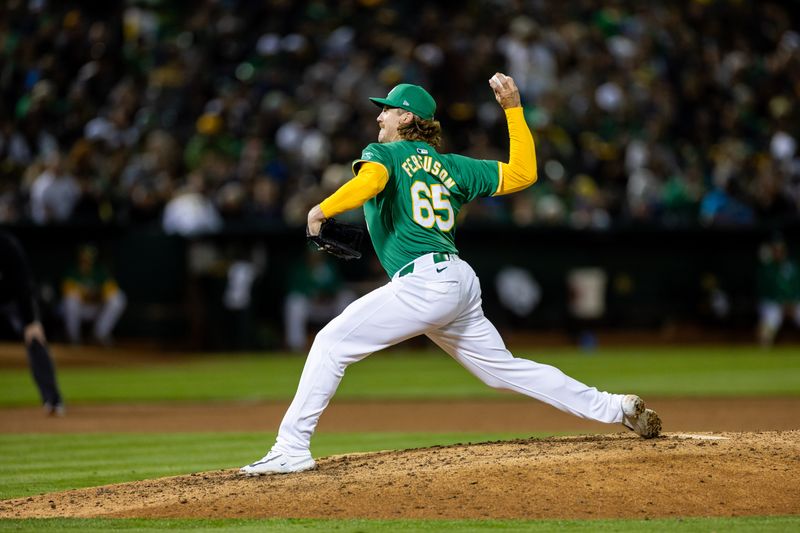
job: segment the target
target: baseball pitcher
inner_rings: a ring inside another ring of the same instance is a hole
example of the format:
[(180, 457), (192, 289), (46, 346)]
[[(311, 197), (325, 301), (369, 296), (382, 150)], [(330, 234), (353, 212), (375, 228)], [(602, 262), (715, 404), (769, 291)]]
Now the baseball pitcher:
[(488, 81), (507, 118), (510, 144), (509, 162), (477, 160), (459, 155), (438, 153), (441, 127), (434, 117), (436, 102), (421, 86), (401, 84), (393, 88), (385, 98), (370, 98), (380, 108), (378, 142), (367, 146), (353, 165), (355, 177), (308, 213), (308, 235), (318, 235), (324, 222), (340, 213), (363, 206), (369, 234), (378, 257), (391, 281), (354, 302), (319, 332), (312, 345), (295, 396), (282, 421), (275, 444), (263, 458), (240, 469), (247, 476), (305, 471), (316, 467), (310, 452), (310, 440), (320, 416), (338, 387), (347, 366), (406, 339), (422, 334), (427, 336), (488, 386), (520, 392), (580, 417), (607, 423), (622, 423), (646, 439), (659, 435), (661, 420), (638, 396), (606, 393), (572, 379), (553, 367), (513, 356), (490, 321), (483, 314), (479, 281), (470, 265), (459, 257), (454, 240), (456, 220), (461, 207), (477, 197), (511, 194), (534, 184), (537, 174), (534, 142), (523, 115), (519, 91), (513, 79), (499, 72)]

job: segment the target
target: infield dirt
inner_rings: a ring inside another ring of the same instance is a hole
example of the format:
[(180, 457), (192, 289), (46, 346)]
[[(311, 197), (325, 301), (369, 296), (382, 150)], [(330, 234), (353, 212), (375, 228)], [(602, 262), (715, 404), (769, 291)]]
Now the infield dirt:
[(672, 434), (646, 442), (631, 434), (522, 440), (348, 455), (320, 459), (316, 471), (287, 475), (243, 479), (232, 469), (55, 493), (0, 502), (0, 518), (48, 517), (249, 518), (260, 517), (383, 518), (631, 518), (693, 516), (791, 515), (800, 513), (800, 431), (756, 433)]

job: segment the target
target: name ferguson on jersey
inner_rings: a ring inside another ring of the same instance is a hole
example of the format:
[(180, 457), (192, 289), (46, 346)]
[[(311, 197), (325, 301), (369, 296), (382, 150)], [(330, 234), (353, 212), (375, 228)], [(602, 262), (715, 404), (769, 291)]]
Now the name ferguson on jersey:
[(401, 165), (403, 169), (411, 178), (419, 169), (436, 177), (449, 189), (455, 185), (455, 181), (450, 177), (448, 171), (442, 167), (442, 163), (429, 155), (421, 156), (415, 154), (408, 157)]

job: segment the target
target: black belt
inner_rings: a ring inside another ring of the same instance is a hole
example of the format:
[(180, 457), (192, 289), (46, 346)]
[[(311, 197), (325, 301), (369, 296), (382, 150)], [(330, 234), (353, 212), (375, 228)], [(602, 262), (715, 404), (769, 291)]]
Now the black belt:
[[(439, 263), (447, 261), (454, 257), (454, 254), (438, 252), (433, 254), (433, 263)], [(402, 277), (406, 275), (410, 274), (414, 272), (415, 263), (413, 261), (398, 271), (398, 277)]]

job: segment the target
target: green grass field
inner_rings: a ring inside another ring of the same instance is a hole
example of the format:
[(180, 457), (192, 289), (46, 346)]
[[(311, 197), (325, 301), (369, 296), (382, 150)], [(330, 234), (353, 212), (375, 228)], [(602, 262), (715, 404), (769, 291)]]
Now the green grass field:
[[(52, 491), (239, 466), (253, 459), (253, 451), (265, 450), (275, 435), (260, 433), (237, 433), (12, 435), (0, 433), (0, 500)], [(637, 393), (655, 396), (800, 396), (800, 349), (789, 348), (764, 352), (754, 348), (702, 348), (668, 349), (625, 348), (584, 353), (571, 350), (549, 350), (545, 357), (532, 350), (517, 353), (558, 367), (577, 378), (607, 390), (629, 390), (634, 383)], [(203, 356), (159, 365), (94, 368), (62, 368), (58, 374), (66, 396), (71, 404), (116, 402), (213, 401), (291, 398), (303, 363), (302, 358), (287, 356), (216, 356)], [(510, 521), (226, 520), (0, 520), (0, 529), (36, 531), (62, 529), (152, 531), (170, 530), (383, 531), (785, 531), (800, 529), (800, 517), (751, 517), (637, 521)], [(489, 397), (497, 395), (439, 352), (392, 352), (375, 355), (349, 369), (337, 397), (394, 399), (427, 398), (447, 399)], [(328, 434), (315, 437), (314, 453), (319, 457), (340, 453), (525, 437), (531, 434), (419, 434), (375, 433), (371, 434)], [(26, 369), (4, 370), (0, 376), (0, 406), (35, 405), (37, 398)]]
[[(639, 348), (605, 349), (587, 353), (574, 350), (542, 350), (542, 355), (532, 350), (517, 351), (517, 355), (556, 366), (571, 376), (606, 390), (626, 391), (634, 387), (637, 393), (650, 396), (731, 396), (800, 395), (800, 349), (788, 347), (767, 352), (754, 348), (695, 347), (691, 348)], [(127, 366), (96, 368), (64, 368), (59, 370), (59, 379), (69, 403), (256, 400), (291, 399), (304, 362), (303, 357), (280, 355), (215, 355), (149, 366)], [(336, 397), (341, 399), (482, 398), (501, 394), (482, 384), (441, 351), (413, 352), (393, 351), (374, 355), (349, 368)], [(26, 369), (5, 369), (0, 376), (0, 406), (33, 405), (38, 400)]]
[(478, 521), (474, 520), (317, 520), (301, 519), (281, 520), (277, 519), (257, 520), (155, 520), (133, 519), (76, 519), (16, 520), (0, 521), (0, 530), (26, 531), (30, 532), (70, 530), (79, 531), (114, 531), (141, 532), (164, 531), (214, 531), (227, 530), (239, 532), (285, 531), (293, 533), (306, 532), (369, 533), (458, 531), (462, 532), (547, 533), (555, 531), (566, 531), (578, 533), (610, 532), (661, 532), (668, 533), (676, 531), (691, 533), (730, 532), (737, 533), (779, 533), (797, 531), (800, 520), (792, 517), (746, 517), (742, 518), (693, 518), (650, 520), (598, 520), (580, 521), (558, 520), (527, 520), (523, 521), (495, 520)]
[[(0, 499), (5, 499), (55, 491), (235, 467), (251, 462), (274, 441), (275, 435), (262, 433), (194, 433), (158, 434), (112, 434), (16, 435), (3, 435), (0, 440)], [(440, 445), (531, 437), (530, 433), (336, 433), (316, 435), (312, 450), (317, 457), (339, 454)]]

